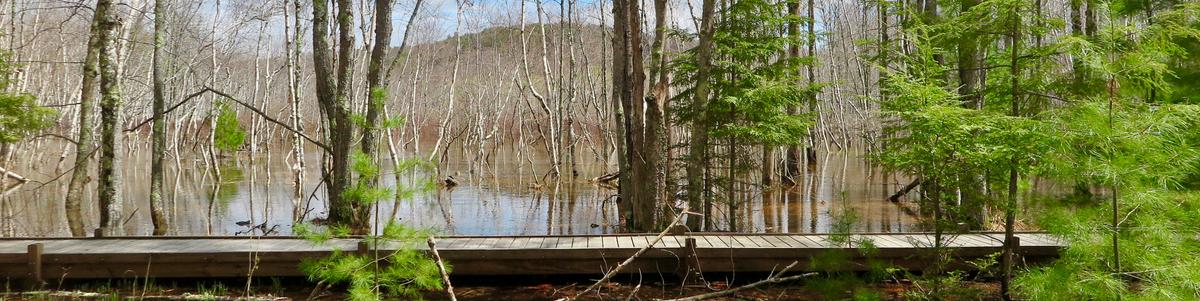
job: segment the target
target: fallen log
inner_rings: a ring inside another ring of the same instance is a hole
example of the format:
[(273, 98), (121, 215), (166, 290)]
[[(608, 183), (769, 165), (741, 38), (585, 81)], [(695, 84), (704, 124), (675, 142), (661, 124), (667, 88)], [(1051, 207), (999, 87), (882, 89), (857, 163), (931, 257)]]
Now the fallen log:
[(25, 183), (30, 181), (29, 179), (24, 177), (20, 175), (9, 171), (3, 168), (0, 168), (0, 174), (3, 174), (3, 176), (14, 179), (21, 183)]
[(601, 183), (605, 183), (610, 182), (617, 179), (620, 175), (619, 171), (615, 172), (613, 172), (609, 173), (596, 177), (591, 180), (592, 182)]
[(888, 198), (888, 201), (893, 202), (899, 202), (900, 197), (902, 197), (921, 184), (921, 178), (917, 178), (893, 194)]

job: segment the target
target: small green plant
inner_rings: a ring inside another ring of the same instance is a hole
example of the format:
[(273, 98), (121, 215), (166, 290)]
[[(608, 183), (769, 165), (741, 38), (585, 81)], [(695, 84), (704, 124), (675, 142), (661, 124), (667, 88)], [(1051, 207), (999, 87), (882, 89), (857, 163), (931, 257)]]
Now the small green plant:
[(207, 296), (214, 296), (212, 297), (224, 296), (228, 294), (228, 289), (223, 283), (219, 282), (213, 282), (210, 284), (206, 284), (202, 282), (197, 285), (197, 291), (200, 295)]
[(236, 111), (229, 105), (228, 101), (218, 101), (215, 108), (217, 115), (216, 123), (214, 131), (214, 146), (218, 149), (227, 152), (237, 151), (245, 144), (246, 131), (240, 126)]
[(282, 278), (277, 277), (270, 277), (270, 285), (269, 289), (271, 293), (276, 296), (280, 296), (286, 293)]
[(10, 81), (9, 77), (13, 72), (13, 65), (9, 62), (10, 54), (6, 51), (0, 51), (0, 144), (14, 143), (20, 141), (41, 130), (54, 124), (57, 111), (38, 105), (36, 99), (33, 95), (21, 92), (13, 93), (9, 92)]
[[(853, 235), (854, 228), (858, 223), (860, 217), (856, 210), (840, 206), (831, 214), (832, 224), (827, 241), (834, 249), (822, 253), (812, 259), (812, 269), (823, 272), (822, 276), (811, 279), (807, 285), (828, 300), (883, 300), (883, 296), (870, 285), (886, 279), (892, 275), (892, 270), (888, 264), (876, 258), (880, 251), (873, 240), (862, 237), (857, 237)], [(851, 252), (860, 252), (866, 261), (861, 263), (851, 261)], [(866, 268), (866, 277), (860, 277), (851, 271)], [(862, 265), (859, 267), (851, 267), (854, 265)]]
[[(407, 227), (394, 221), (387, 221), (383, 227), (379, 226), (380, 221), (376, 218), (374, 228), (379, 231), (363, 239), (368, 250), (334, 250), (332, 255), (325, 258), (303, 261), (301, 268), (311, 280), (332, 284), (348, 284), (348, 300), (378, 300), (389, 298), (420, 299), (422, 290), (441, 289), (443, 285), (438, 264), (422, 251), (424, 238), (429, 237), (431, 232)], [(369, 208), (381, 201), (392, 198), (405, 199), (436, 188), (435, 182), (428, 176), (416, 176), (409, 182), (397, 182), (394, 189), (380, 188), (377, 183), (383, 170), (365, 154), (359, 153), (353, 156), (352, 168), (359, 179), (344, 192), (343, 197), (358, 203), (360, 208)], [(297, 224), (293, 230), (297, 234), (319, 244), (335, 238), (346, 237), (352, 232), (348, 225), (333, 225), (323, 228), (305, 224)], [(435, 169), (432, 162), (414, 159), (399, 161), (392, 172), (398, 173), (429, 174)], [(360, 213), (359, 218), (368, 218)]]

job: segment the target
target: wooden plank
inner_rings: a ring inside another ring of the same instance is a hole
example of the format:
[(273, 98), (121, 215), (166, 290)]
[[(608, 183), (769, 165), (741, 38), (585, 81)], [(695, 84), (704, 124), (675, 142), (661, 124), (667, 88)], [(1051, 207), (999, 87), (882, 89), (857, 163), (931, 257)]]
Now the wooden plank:
[(763, 239), (763, 237), (759, 235), (746, 235), (741, 237), (760, 248), (777, 248), (774, 244)]
[(772, 235), (768, 235), (766, 236), (761, 236), (760, 238), (765, 241), (771, 244), (775, 248), (796, 248), (800, 246), (798, 242), (790, 239), (784, 239), (783, 237)]
[[(654, 240), (654, 236), (634, 236), (630, 237), (633, 243), (634, 249), (639, 249), (644, 247), (650, 244)], [(672, 237), (669, 241), (667, 238), (671, 236), (664, 236), (662, 240), (655, 244), (654, 248), (660, 249), (669, 247), (669, 244), (675, 240)]]
[(439, 249), (455, 249), (460, 248), (465, 243), (467, 239), (461, 238), (444, 238), (436, 241)]
[(618, 238), (622, 248), (635, 249), (639, 249), (646, 245), (645, 240), (642, 236), (626, 236)]
[(506, 249), (522, 249), (527, 242), (528, 244), (529, 238), (527, 237), (508, 237), (508, 243), (503, 247)]
[(604, 248), (620, 248), (620, 241), (619, 237), (615, 236), (600, 236), (600, 246), (604, 246)]
[(1002, 246), (1004, 241), (1002, 236), (998, 238), (994, 238), (986, 234), (971, 234), (971, 238), (981, 241), (987, 245), (992, 246)]
[(735, 242), (737, 247), (748, 248), (758, 248), (760, 247), (756, 242), (751, 239), (751, 236), (739, 235), (732, 235), (728, 237), (734, 242)]
[[(655, 248), (670, 249), (676, 249), (684, 247), (684, 238), (672, 235), (668, 235), (663, 237), (662, 241), (657, 244)], [(647, 243), (654, 238), (644, 238), (648, 241), (642, 245), (649, 244)]]
[(883, 248), (904, 248), (911, 247), (911, 244), (892, 235), (874, 235), (871, 237), (875, 238), (878, 247)]
[(575, 248), (575, 241), (581, 238), (572, 236), (570, 237), (563, 237), (559, 238), (559, 242), (557, 248), (558, 249), (570, 249)]
[(967, 234), (962, 234), (955, 236), (955, 240), (960, 243), (959, 246), (966, 247), (986, 247), (991, 245), (991, 243), (980, 238), (975, 235)]
[[(357, 238), (331, 240), (321, 245), (294, 238), (161, 238), (157, 239), (113, 238), (109, 239), (0, 239), (0, 277), (27, 278), (27, 245), (33, 243), (43, 243), (43, 270), (45, 279), (104, 277), (133, 277), (128, 273), (121, 275), (118, 271), (144, 271), (148, 260), (153, 260), (152, 275), (156, 277), (236, 277), (246, 275), (248, 257), (257, 256), (260, 260), (259, 276), (301, 276), (295, 267), (301, 259), (327, 256), (332, 249), (354, 250)], [(505, 275), (534, 274), (544, 270), (548, 273), (595, 273), (606, 263), (611, 266), (647, 245), (655, 235), (444, 237), (437, 239), (446, 259), (465, 269), (455, 273), (478, 275), (493, 273)], [(678, 249), (687, 237), (697, 238), (697, 254), (704, 262), (704, 271), (765, 271), (794, 259), (816, 256), (830, 247), (824, 240), (827, 235), (718, 234), (668, 235), (634, 264), (643, 270), (660, 269), (670, 272), (679, 264)], [(928, 254), (932, 235), (924, 233), (903, 234), (862, 234), (855, 237), (874, 240), (882, 250), (878, 257), (899, 266), (920, 267), (928, 261), (920, 254)], [(963, 260), (977, 258), (993, 253), (999, 248), (1003, 233), (972, 233), (958, 236), (950, 246), (964, 246), (953, 250), (956, 258)], [(1022, 254), (1032, 261), (1056, 257), (1062, 244), (1050, 235), (1038, 233), (1017, 233), (1022, 240)], [(426, 248), (423, 241), (393, 242), (382, 245), (383, 249), (403, 247)], [(518, 272), (501, 268), (522, 268)]]
[(595, 236), (589, 236), (587, 239), (587, 247), (590, 249), (600, 249), (604, 248), (604, 239), (603, 237)]
[(490, 237), (485, 237), (477, 240), (475, 249), (494, 249), (494, 246), (497, 241), (497, 239)]
[(780, 239), (788, 242), (788, 244), (796, 248), (808, 248), (810, 243), (806, 240), (798, 239), (798, 236), (789, 234), (790, 235), (781, 235), (775, 236)]
[(539, 244), (537, 248), (540, 249), (557, 249), (561, 239), (557, 237), (543, 237)]

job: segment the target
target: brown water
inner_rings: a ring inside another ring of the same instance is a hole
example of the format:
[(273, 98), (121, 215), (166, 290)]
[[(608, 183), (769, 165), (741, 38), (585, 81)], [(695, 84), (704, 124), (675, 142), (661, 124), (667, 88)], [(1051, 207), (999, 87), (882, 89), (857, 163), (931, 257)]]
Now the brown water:
[[(492, 158), (523, 158), (475, 165), (471, 160), (454, 160), (442, 166), (443, 172), (460, 180), (460, 186), (421, 195), (395, 206), (390, 200), (380, 203), (380, 219), (393, 217), (408, 225), (432, 229), (441, 234), (484, 235), (593, 234), (616, 231), (616, 206), (610, 197), (617, 191), (588, 183), (588, 179), (604, 173), (606, 168), (600, 163), (578, 164), (579, 178), (537, 185), (550, 167), (547, 162), (520, 156), (497, 156)], [(169, 165), (166, 177), (166, 205), (171, 235), (262, 235), (265, 228), (270, 235), (290, 234), (297, 207), (311, 209), (302, 217), (306, 220), (326, 215), (316, 168), (307, 170), (304, 201), (297, 204), (293, 194), (292, 174), (286, 153), (221, 160), (222, 181), (216, 183), (201, 157), (185, 159)], [(895, 232), (919, 230), (915, 218), (885, 198), (902, 184), (872, 168), (856, 153), (835, 153), (819, 155), (816, 170), (798, 186), (755, 189), (740, 194), (744, 202), (738, 213), (739, 229), (744, 232), (770, 232), (813, 233), (829, 232), (837, 212), (847, 209), (857, 212), (856, 232)], [(0, 236), (69, 236), (63, 205), (71, 158), (59, 163), (60, 147), (48, 151), (15, 156), (7, 168), (34, 180), (0, 196)], [(149, 191), (149, 157), (143, 152), (126, 159), (123, 171), (123, 232), (128, 235), (148, 235), (151, 229), (147, 198)], [(99, 222), (93, 194), (85, 200), (85, 223), (90, 230)], [(713, 215), (717, 228), (725, 229), (728, 215), (721, 204)], [(393, 185), (392, 175), (384, 175), (384, 185)], [(316, 165), (319, 159), (312, 156), (309, 166)], [(252, 225), (266, 225), (258, 230)], [(93, 180), (90, 193), (95, 194)]]

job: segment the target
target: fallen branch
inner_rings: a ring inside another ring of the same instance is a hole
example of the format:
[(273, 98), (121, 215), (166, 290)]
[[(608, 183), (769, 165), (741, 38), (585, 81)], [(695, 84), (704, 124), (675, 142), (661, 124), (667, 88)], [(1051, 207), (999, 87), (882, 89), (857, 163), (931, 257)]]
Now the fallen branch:
[(920, 185), (922, 181), (921, 178), (916, 178), (911, 182), (898, 191), (891, 195), (888, 199), (888, 201), (893, 202), (899, 202), (899, 198), (905, 195), (915, 188)]
[(446, 286), (446, 292), (448, 293), (450, 301), (455, 301), (457, 300), (450, 281), (449, 276), (442, 259), (437, 249), (434, 237), (430, 236), (427, 240), (427, 243), (437, 264), (439, 271)]
[(795, 261), (779, 272), (763, 280), (746, 285), (721, 291), (703, 294), (687, 297), (674, 299), (662, 300), (660, 301), (689, 301), (704, 300), (732, 295), (740, 291), (756, 288), (765, 285), (793, 281), (817, 275), (817, 273), (813, 272), (797, 275), (785, 277), (779, 277), (799, 263)]
[[(331, 152), (331, 148), (323, 143), (314, 139), (282, 122), (271, 117), (256, 107), (237, 99), (231, 95), (221, 91), (206, 86), (200, 91), (190, 94), (183, 100), (164, 111), (164, 115), (176, 109), (185, 103), (207, 92), (211, 92), (234, 102), (250, 110), (264, 119), (281, 127), (286, 130), (299, 136), (327, 152)], [(155, 119), (151, 117), (130, 128), (126, 128), (123, 132), (129, 132), (134, 131)]]
[(1, 174), (5, 177), (11, 178), (16, 180), (21, 183), (25, 183), (30, 181), (29, 179), (24, 177), (20, 175), (9, 171), (3, 168), (0, 168), (0, 174)]
[(610, 182), (616, 179), (620, 176), (620, 172), (618, 170), (617, 172), (613, 172), (609, 173), (596, 177), (592, 179), (592, 182), (601, 183), (605, 183)]
[(670, 233), (671, 229), (681, 220), (683, 216), (690, 213), (686, 207), (681, 210), (681, 211), (667, 227), (661, 232), (646, 246), (640, 249), (630, 257), (625, 260), (613, 269), (608, 272), (599, 280), (574, 296), (557, 299), (560, 301), (572, 301), (581, 296), (597, 288), (610, 280), (614, 276), (625, 268), (636, 259), (655, 245), (662, 240), (663, 237)]

